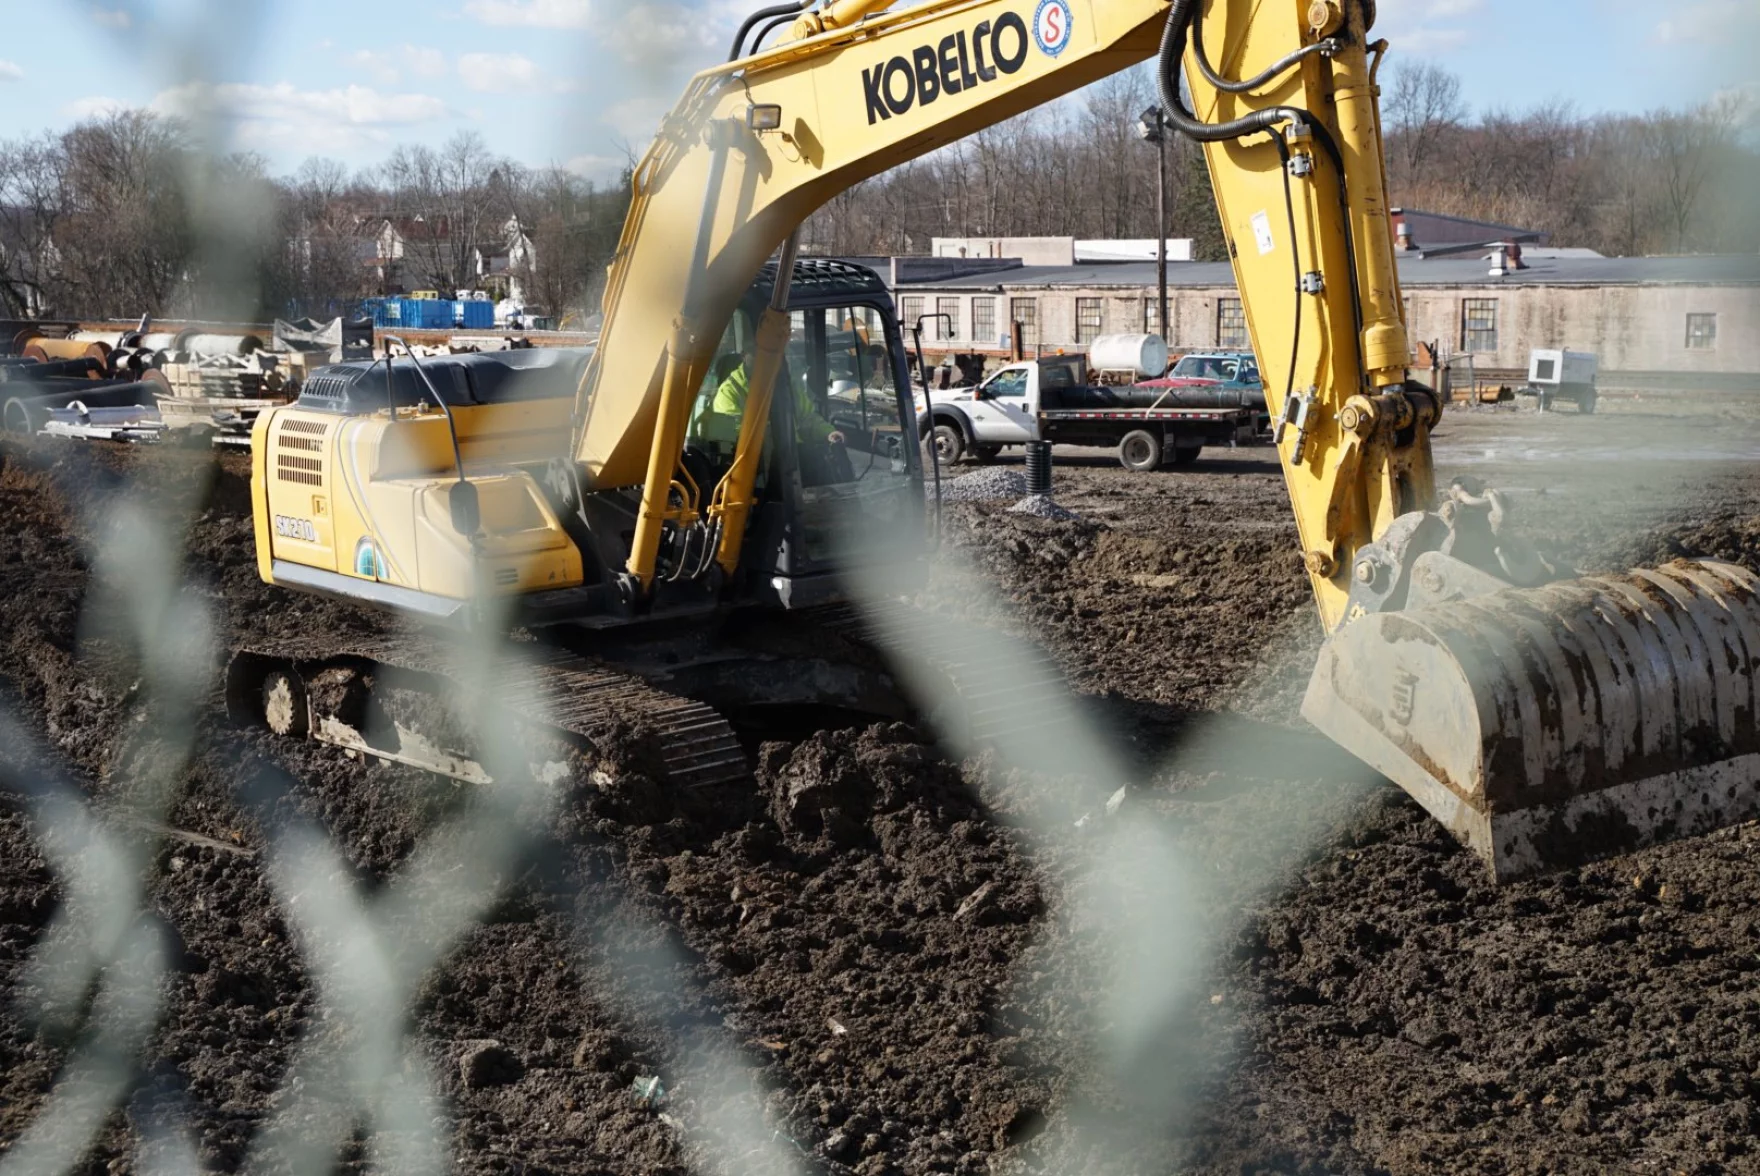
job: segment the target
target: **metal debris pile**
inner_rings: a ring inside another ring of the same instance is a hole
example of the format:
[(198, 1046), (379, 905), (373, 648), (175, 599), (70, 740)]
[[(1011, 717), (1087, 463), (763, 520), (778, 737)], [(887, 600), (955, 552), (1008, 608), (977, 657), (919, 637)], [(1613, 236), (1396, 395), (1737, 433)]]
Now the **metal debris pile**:
[(340, 359), (347, 343), (370, 352), (371, 334), (347, 336), (343, 323), (315, 324), (292, 340), (282, 340), (279, 322), (272, 342), (244, 327), (201, 326), (172, 331), (153, 329), (146, 319), (133, 329), (92, 329), (75, 322), (6, 321), (0, 323), (0, 427), (8, 432), (123, 441), (154, 441), (168, 436), (246, 446), (252, 422), (264, 409), (288, 402), (297, 392), (310, 369)]

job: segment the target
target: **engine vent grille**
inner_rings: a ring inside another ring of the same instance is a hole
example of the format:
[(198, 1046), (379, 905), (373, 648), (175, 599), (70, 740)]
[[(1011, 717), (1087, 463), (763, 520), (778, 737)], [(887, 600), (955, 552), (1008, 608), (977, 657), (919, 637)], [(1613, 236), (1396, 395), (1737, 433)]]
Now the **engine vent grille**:
[(314, 486), (323, 486), (321, 459), (302, 457), (280, 452), (277, 456), (277, 478), (282, 481)]
[(299, 453), (321, 454), (330, 426), (328, 422), (296, 419), (280, 422), (276, 435), (277, 451), (276, 474), (279, 481), (321, 487), (323, 466), (320, 458), (295, 456)]

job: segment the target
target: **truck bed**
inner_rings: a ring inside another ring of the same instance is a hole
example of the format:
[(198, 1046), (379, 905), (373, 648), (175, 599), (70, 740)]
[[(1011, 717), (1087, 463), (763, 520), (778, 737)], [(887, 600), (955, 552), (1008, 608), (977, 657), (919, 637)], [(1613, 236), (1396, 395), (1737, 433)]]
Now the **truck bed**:
[(1198, 412), (1206, 419), (1215, 413), (1244, 411), (1240, 388), (1214, 385), (1173, 385), (1162, 383), (1110, 387), (1100, 386), (1081, 386), (1042, 390), (1040, 408), (1041, 416), (1054, 417), (1069, 413), (1118, 412), (1138, 416), (1151, 411), (1157, 419), (1184, 419), (1177, 416), (1163, 416), (1170, 413)]

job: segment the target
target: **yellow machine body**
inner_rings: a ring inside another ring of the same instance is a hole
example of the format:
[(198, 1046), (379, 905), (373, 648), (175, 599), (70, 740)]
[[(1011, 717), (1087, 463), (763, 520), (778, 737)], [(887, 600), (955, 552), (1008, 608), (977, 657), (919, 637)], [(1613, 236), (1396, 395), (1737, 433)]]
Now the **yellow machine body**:
[(516, 462), (541, 461), (567, 432), (571, 405), (566, 399), (454, 409), (465, 472), (480, 497), (481, 528), (471, 536), (454, 529), (448, 495), (459, 479), (446, 417), (438, 408), (346, 415), (288, 407), (261, 414), (254, 427), (252, 485), (259, 572), (266, 581), (379, 600), (423, 613), (446, 615), (479, 595), (517, 595), (579, 586), (583, 576), (581, 555), (529, 474), (508, 467)]

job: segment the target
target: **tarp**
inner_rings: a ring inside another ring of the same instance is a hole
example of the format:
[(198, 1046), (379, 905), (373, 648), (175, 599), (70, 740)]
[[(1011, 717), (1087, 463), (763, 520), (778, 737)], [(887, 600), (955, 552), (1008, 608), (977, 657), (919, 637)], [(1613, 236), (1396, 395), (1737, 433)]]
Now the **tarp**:
[(334, 363), (371, 354), (373, 343), (373, 328), (370, 318), (348, 323), (339, 317), (324, 323), (302, 318), (291, 322), (277, 319), (274, 325), (275, 349), (327, 353), (327, 361)]

